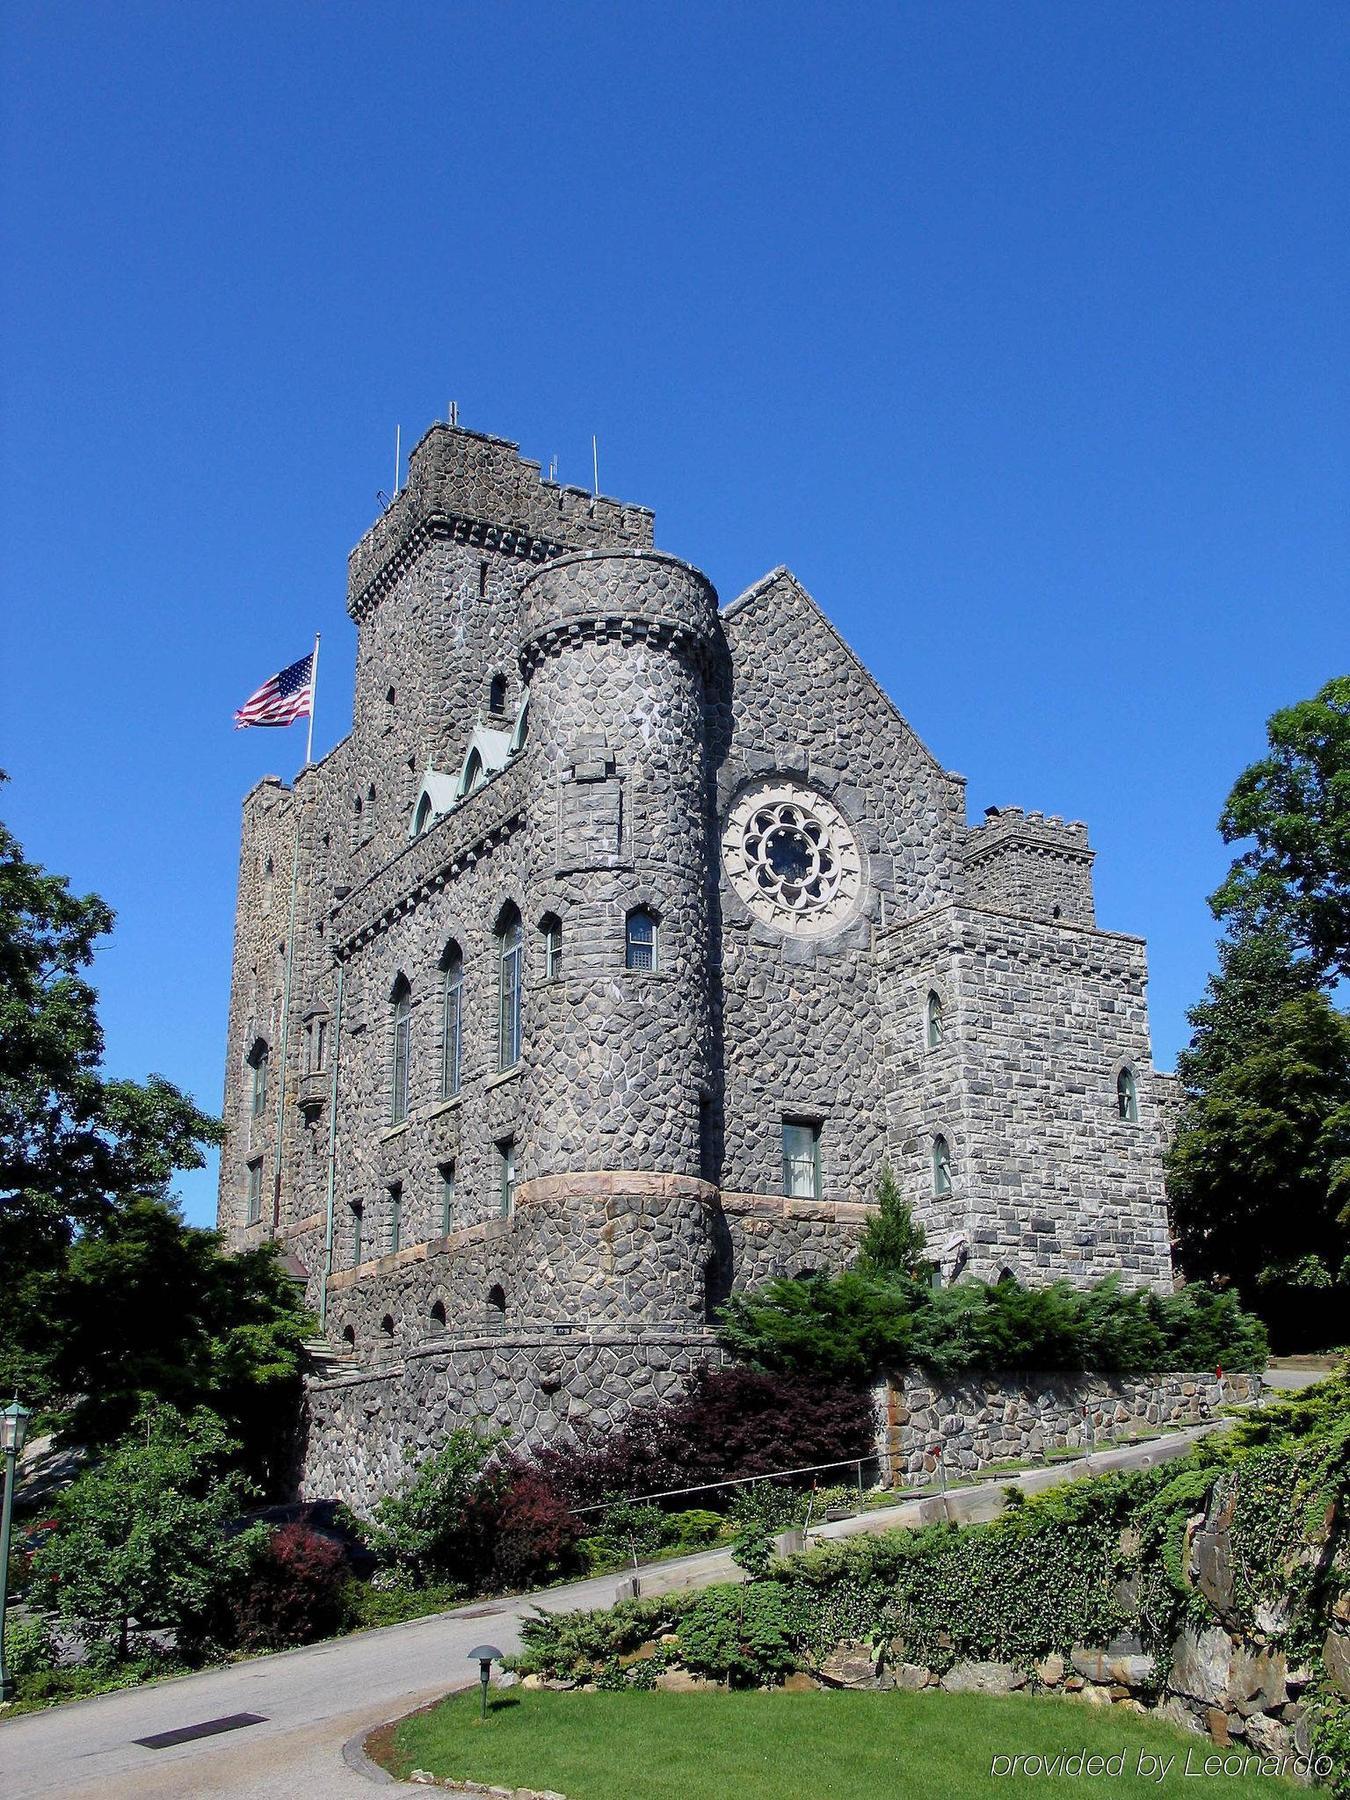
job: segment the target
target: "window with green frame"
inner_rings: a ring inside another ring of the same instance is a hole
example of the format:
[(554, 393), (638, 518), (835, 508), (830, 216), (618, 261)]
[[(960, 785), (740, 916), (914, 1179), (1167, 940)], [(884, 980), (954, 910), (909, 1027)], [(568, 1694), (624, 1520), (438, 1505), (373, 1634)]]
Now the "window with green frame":
[(510, 906), (501, 916), (496, 933), (499, 967), (498, 1071), (503, 1072), (515, 1066), (521, 1055), (522, 956), (523, 944), (522, 924), (519, 912)]
[(782, 1121), (782, 1161), (783, 1193), (788, 1197), (819, 1198), (821, 1193), (821, 1127), (817, 1122), (789, 1119)]
[(262, 1158), (258, 1157), (248, 1162), (246, 1169), (246, 1222), (253, 1225), (261, 1219), (262, 1192)]
[(410, 1086), (411, 1014), (411, 999), (409, 985), (401, 976), (392, 994), (392, 1050), (390, 1123), (394, 1125), (402, 1124), (408, 1117)]
[(498, 1141), (496, 1145), (498, 1184), (498, 1203), (499, 1213), (502, 1218), (509, 1218), (514, 1211), (516, 1187), (516, 1150), (514, 1138), (509, 1137)]

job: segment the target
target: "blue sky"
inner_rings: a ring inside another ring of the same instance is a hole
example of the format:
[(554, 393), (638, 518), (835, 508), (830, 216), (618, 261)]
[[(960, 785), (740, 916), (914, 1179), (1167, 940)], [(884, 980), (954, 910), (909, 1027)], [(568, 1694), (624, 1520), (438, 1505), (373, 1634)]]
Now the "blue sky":
[[(1228, 860), (1213, 825), (1233, 775), (1261, 749), (1265, 716), (1345, 668), (1350, 347), (1347, 328), (1350, 11), (1340, 4), (749, 4), (335, 3), (9, 4), (3, 25), (3, 585), (3, 811), (33, 856), (114, 904), (119, 925), (97, 964), (111, 1070), (163, 1073), (219, 1104), (240, 797), (263, 772), (295, 773), (304, 731), (233, 733), (232, 707), (324, 632), (317, 750), (345, 731), (355, 639), (344, 610), (345, 557), (392, 481), (396, 423), (406, 445), (447, 407), (585, 483), (596, 432), (604, 490), (656, 508), (658, 542), (706, 568), (726, 600), (780, 561), (797, 571), (937, 754), (968, 777), (971, 808), (1017, 803), (1091, 822), (1101, 922), (1149, 937), (1156, 1059), (1169, 1068), (1213, 957), (1206, 899)], [(213, 1175), (181, 1182), (190, 1218), (212, 1216)]]

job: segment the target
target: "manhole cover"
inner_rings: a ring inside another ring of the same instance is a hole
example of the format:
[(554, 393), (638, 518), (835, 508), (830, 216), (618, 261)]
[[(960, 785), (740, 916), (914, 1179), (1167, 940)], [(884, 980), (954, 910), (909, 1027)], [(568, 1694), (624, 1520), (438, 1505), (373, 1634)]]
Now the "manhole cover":
[(134, 1740), (137, 1745), (156, 1749), (165, 1748), (197, 1739), (241, 1729), (266, 1721), (265, 1716), (246, 1712), (223, 1717)]

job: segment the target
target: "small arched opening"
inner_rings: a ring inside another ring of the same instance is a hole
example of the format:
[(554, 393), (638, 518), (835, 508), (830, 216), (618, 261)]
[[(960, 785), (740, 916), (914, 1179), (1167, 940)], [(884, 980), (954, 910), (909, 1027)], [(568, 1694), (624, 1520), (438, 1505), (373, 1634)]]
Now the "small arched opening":
[(429, 1320), (431, 1328), (434, 1332), (444, 1332), (447, 1328), (447, 1312), (443, 1300), (437, 1299), (432, 1305), (429, 1312)]
[(380, 1328), (383, 1334), (387, 1337), (392, 1338), (395, 1330), (395, 1322), (391, 1314), (385, 1314), (380, 1321)]

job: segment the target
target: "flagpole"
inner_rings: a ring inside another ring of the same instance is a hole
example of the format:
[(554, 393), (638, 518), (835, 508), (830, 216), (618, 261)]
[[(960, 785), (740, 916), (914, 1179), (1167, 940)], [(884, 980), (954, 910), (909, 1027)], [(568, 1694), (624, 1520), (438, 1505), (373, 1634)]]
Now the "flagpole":
[(317, 695), (317, 679), (319, 660), (320, 634), (316, 632), (311, 668), (311, 696), (309, 713), (305, 767), (311, 766), (315, 714)]

